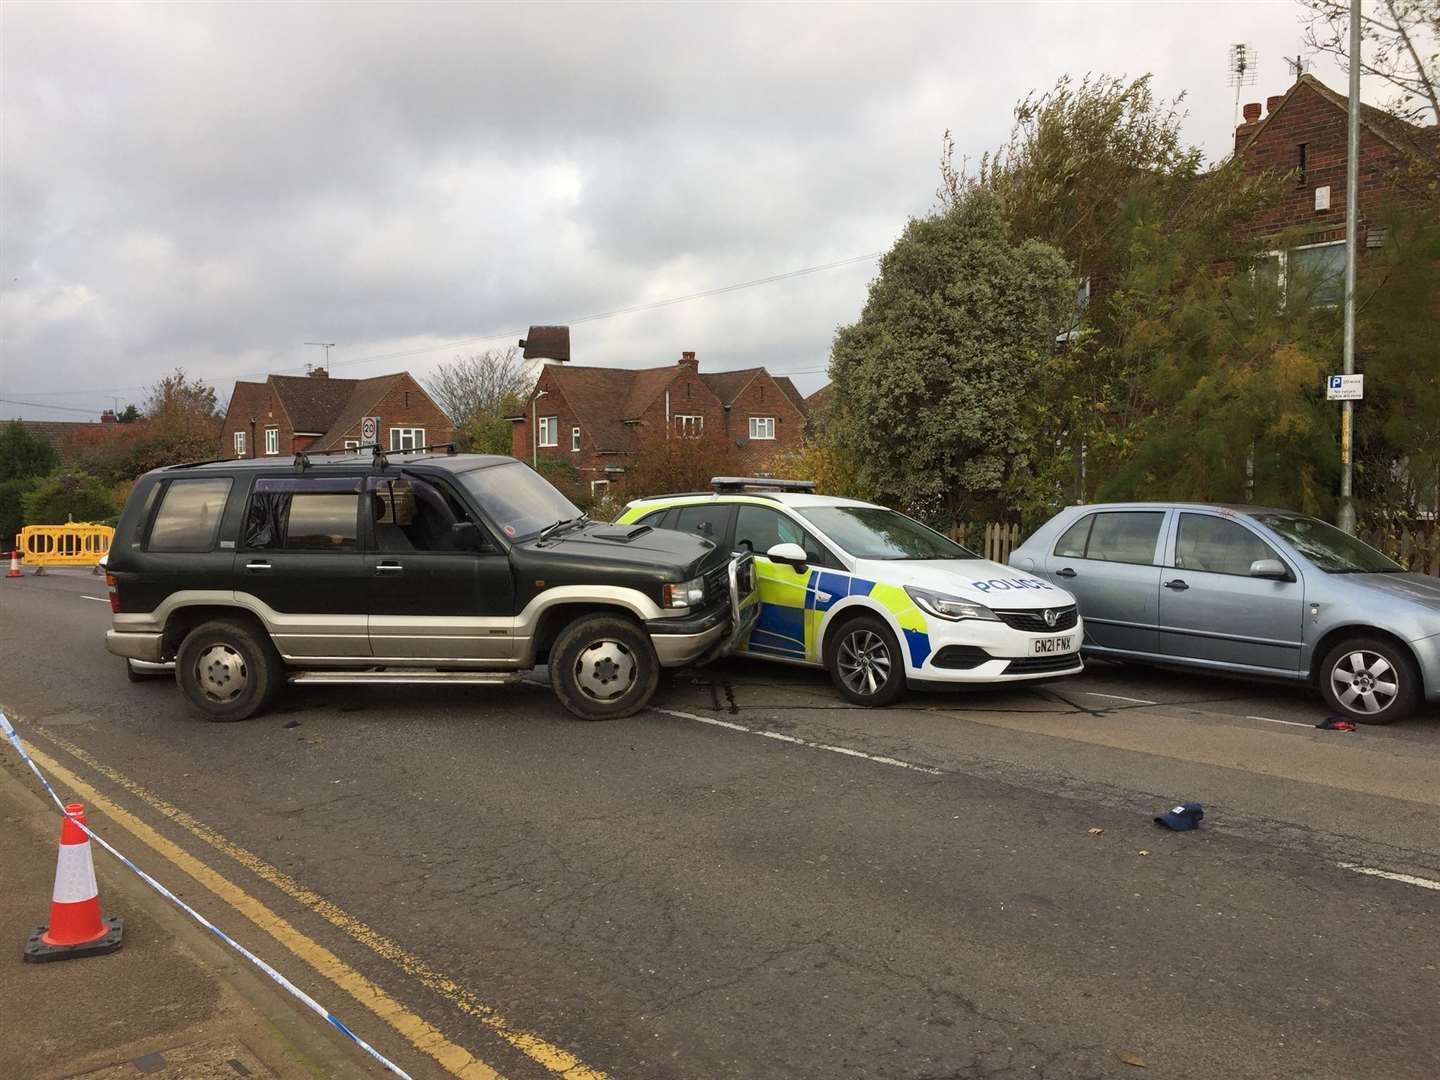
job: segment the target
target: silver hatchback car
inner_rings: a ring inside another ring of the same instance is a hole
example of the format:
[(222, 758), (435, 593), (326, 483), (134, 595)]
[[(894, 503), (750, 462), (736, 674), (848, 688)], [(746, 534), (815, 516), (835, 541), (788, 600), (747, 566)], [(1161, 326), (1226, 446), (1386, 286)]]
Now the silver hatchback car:
[(1409, 572), (1378, 551), (1320, 520), (1286, 510), (1203, 504), (1122, 503), (1073, 506), (1062, 511), (1013, 551), (1009, 563), (1019, 569), (1048, 578), (1077, 597), (1085, 624), (1083, 649), (1089, 655), (1198, 667), (1227, 673), (1311, 682), (1339, 715), (1358, 722), (1388, 724), (1414, 711), (1423, 701), (1440, 702), (1440, 579)]

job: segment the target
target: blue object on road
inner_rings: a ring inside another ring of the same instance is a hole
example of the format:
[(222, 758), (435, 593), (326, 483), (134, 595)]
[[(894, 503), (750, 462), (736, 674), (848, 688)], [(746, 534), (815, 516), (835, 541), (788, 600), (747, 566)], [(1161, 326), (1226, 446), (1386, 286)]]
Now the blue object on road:
[(1174, 831), (1189, 831), (1197, 828), (1204, 815), (1203, 807), (1198, 803), (1191, 802), (1175, 806), (1164, 814), (1155, 817), (1154, 821)]

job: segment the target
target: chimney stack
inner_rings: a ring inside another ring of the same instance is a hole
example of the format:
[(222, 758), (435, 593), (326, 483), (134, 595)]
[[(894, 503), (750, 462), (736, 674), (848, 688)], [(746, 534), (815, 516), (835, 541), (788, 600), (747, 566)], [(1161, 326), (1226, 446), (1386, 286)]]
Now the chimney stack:
[(1244, 104), (1243, 111), (1244, 120), (1246, 124), (1252, 124), (1258, 121), (1261, 115), (1261, 105), (1257, 102)]
[(1283, 95), (1273, 95), (1266, 98), (1266, 114), (1268, 115), (1274, 112), (1283, 98)]
[(115, 412), (110, 409), (106, 409), (101, 413), (100, 422), (103, 424), (111, 424), (118, 423), (118, 418)]
[(316, 378), (328, 378), (328, 372), (326, 368), (317, 366), (308, 371), (309, 377)]
[(694, 368), (698, 371), (698, 362), (695, 351), (682, 351), (680, 362), (680, 366), (688, 366)]
[(1235, 129), (1235, 150), (1237, 154), (1245, 142), (1255, 131), (1261, 116), (1261, 105), (1257, 102), (1245, 104), (1243, 108), (1244, 122)]

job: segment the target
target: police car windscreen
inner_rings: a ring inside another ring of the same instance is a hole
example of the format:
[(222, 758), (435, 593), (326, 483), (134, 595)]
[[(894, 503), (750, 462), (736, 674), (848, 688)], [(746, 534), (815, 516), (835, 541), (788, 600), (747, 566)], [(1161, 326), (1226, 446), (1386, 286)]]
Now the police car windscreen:
[(813, 506), (794, 509), (853, 557), (889, 560), (975, 559), (981, 558), (947, 537), (897, 512), (879, 507)]

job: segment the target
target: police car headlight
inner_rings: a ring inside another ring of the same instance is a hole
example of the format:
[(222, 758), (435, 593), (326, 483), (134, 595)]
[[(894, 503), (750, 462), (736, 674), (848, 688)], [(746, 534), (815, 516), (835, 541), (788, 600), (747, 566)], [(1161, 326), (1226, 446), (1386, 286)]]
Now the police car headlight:
[(705, 586), (703, 578), (697, 578), (687, 582), (664, 584), (662, 594), (663, 606), (667, 608), (685, 608), (703, 604), (705, 593)]
[(905, 586), (905, 590), (918, 607), (930, 614), (945, 620), (956, 621), (970, 619), (998, 621), (998, 617), (988, 608), (981, 604), (932, 591), (909, 586)]

